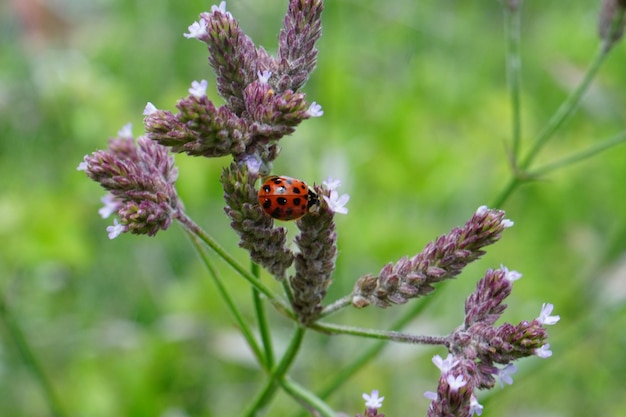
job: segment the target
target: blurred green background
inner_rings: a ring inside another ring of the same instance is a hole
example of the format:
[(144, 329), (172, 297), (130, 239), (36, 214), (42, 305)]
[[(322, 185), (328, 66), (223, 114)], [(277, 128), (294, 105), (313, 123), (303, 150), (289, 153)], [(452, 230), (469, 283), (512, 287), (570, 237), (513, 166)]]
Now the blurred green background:
[[(142, 111), (147, 101), (171, 111), (193, 80), (209, 79), (209, 95), (219, 104), (204, 44), (181, 36), (210, 2), (139, 1), (15, 0), (0, 4), (0, 294), (34, 350), (70, 416), (235, 416), (264, 380), (193, 249), (177, 224), (153, 238), (124, 235), (110, 242), (104, 229), (112, 222), (97, 216), (103, 191), (76, 168), (84, 155), (102, 147), (126, 122), (133, 122), (135, 136), (142, 134)], [(510, 110), (504, 70), (504, 36), (500, 2), (327, 0), (317, 69), (303, 91), (324, 107), (324, 117), (304, 122), (293, 136), (284, 139), (275, 172), (312, 182), (339, 176), (351, 198), (349, 215), (337, 218), (340, 253), (329, 302), (349, 292), (359, 275), (376, 272), (387, 262), (419, 252), (427, 242), (465, 222), (479, 205), (493, 202), (509, 177), (505, 148), (510, 138)], [(514, 323), (537, 317), (543, 302), (553, 302), (562, 322), (549, 329), (553, 358), (520, 360), (514, 384), (479, 397), (486, 407), (483, 416), (621, 416), (626, 414), (626, 331), (626, 187), (626, 147), (622, 146), (519, 189), (503, 207), (515, 224), (482, 260), (470, 266), (458, 279), (439, 286), (425, 312), (409, 328), (414, 333), (445, 334), (462, 322), (464, 300), (486, 269), (506, 265), (525, 274), (516, 284), (503, 319)], [(528, 2), (523, 7), (523, 137), (526, 146), (580, 78), (597, 46), (596, 22), (600, 1)], [(331, 396), (329, 405), (352, 415), (362, 411), (361, 393), (377, 389), (386, 397), (382, 411), (388, 416), (425, 415), (428, 404), (422, 393), (436, 388), (438, 372), (429, 359), (444, 349), (390, 344), (381, 355)], [(540, 160), (547, 163), (626, 129), (626, 44), (621, 43), (606, 62), (577, 115), (543, 152)], [(176, 155), (180, 173), (178, 188), (189, 214), (244, 263), (248, 261), (223, 213), (219, 174), (230, 159), (202, 159)], [(10, 334), (5, 313), (0, 323), (0, 416), (52, 416), (50, 408)], [(371, 341), (309, 333), (291, 375), (312, 390), (321, 387), (339, 367)], [(287, 1), (230, 0), (226, 6), (256, 43), (273, 52)], [(347, 310), (331, 318), (334, 322), (383, 328), (402, 312), (402, 306), (386, 309)], [(217, 258), (216, 263), (246, 316), (253, 318), (249, 287)], [(270, 311), (277, 347), (282, 348), (293, 325)], [(300, 406), (281, 393), (267, 415), (295, 415)]]

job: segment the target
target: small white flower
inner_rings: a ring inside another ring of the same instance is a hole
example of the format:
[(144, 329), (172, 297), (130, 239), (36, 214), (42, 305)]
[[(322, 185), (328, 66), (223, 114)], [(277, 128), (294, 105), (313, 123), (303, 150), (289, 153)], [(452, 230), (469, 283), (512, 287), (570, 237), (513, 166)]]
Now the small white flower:
[(218, 6), (214, 5), (211, 6), (211, 13), (218, 11), (222, 13), (226, 13), (226, 2), (222, 0)]
[(380, 408), (385, 397), (379, 397), (379, 391), (377, 390), (373, 390), (370, 395), (366, 393), (362, 394), (362, 398), (366, 401), (365, 404), (366, 407), (372, 409), (376, 409)]
[(118, 219), (114, 219), (114, 223), (113, 226), (108, 226), (106, 229), (109, 239), (114, 239), (120, 235), (122, 233), (126, 231), (126, 226), (122, 224), (118, 223)]
[(476, 397), (472, 394), (470, 398), (470, 413), (473, 415), (478, 415), (478, 416), (482, 415), (483, 409), (484, 407), (479, 403), (478, 402)]
[(552, 356), (552, 351), (548, 348), (550, 348), (550, 344), (548, 343), (541, 346), (541, 347), (534, 350), (535, 355), (539, 357), (544, 359)]
[(87, 161), (88, 155), (85, 155), (84, 160), (77, 166), (77, 170), (80, 171), (86, 171), (88, 167)]
[(107, 193), (104, 197), (101, 198), (101, 202), (105, 205), (97, 211), (103, 219), (109, 218), (111, 214), (115, 213), (119, 209), (121, 205), (119, 201), (111, 194)]
[(307, 114), (311, 117), (319, 117), (323, 115), (324, 113), (321, 106), (314, 101), (310, 105), (307, 111)]
[(118, 132), (117, 134), (119, 138), (126, 139), (131, 139), (133, 138), (132, 131), (132, 123), (128, 123), (122, 127)]
[(516, 373), (518, 369), (517, 368), (514, 364), (509, 364), (504, 367), (505, 368), (499, 369), (497, 374), (500, 380), (501, 387), (504, 387), (504, 384), (512, 385), (513, 382), (512, 375)]
[(158, 110), (151, 102), (148, 102), (145, 107), (143, 113), (144, 116), (148, 116), (154, 113)]
[(478, 215), (483, 215), (489, 210), (487, 206), (486, 205), (482, 205), (476, 210), (475, 214)]
[(505, 274), (505, 279), (511, 282), (513, 282), (521, 278), (522, 274), (517, 271), (512, 270), (511, 272), (506, 266), (502, 265), (501, 264), (501, 269)]
[(332, 191), (338, 189), (339, 186), (341, 186), (341, 180), (337, 179), (333, 179), (332, 177), (327, 177), (329, 178), (321, 183), (328, 189)]
[(467, 382), (464, 378), (463, 375), (453, 376), (452, 374), (448, 374), (446, 378), (446, 380), (449, 386), (452, 391), (456, 391), (467, 384)]
[(205, 96), (206, 96), (206, 92), (208, 84), (207, 80), (202, 80), (199, 82), (195, 80), (191, 83), (191, 88), (188, 89), (189, 93), (193, 96), (197, 98), (201, 98)]
[(340, 196), (336, 190), (332, 190), (329, 197), (324, 195), (323, 197), (327, 204), (329, 208), (333, 213), (342, 214), (347, 214), (348, 210), (345, 206), (351, 197), (347, 193)]
[(259, 69), (259, 71), (257, 71), (258, 81), (264, 84), (268, 83), (268, 81), (272, 74), (272, 72), (267, 70), (262, 71), (262, 73)]
[(184, 33), (183, 36), (189, 39), (194, 38), (198, 39), (203, 36), (207, 34), (207, 22), (204, 20), (200, 20), (200, 22), (194, 22), (188, 27), (189, 33)]
[(505, 228), (509, 228), (513, 226), (514, 226), (514, 222), (508, 219), (503, 219), (501, 223), (501, 225)]
[(554, 308), (553, 304), (549, 303), (543, 303), (540, 315), (537, 319), (541, 325), (553, 325), (557, 323), (560, 319), (559, 315), (552, 316), (550, 315)]
[(439, 355), (433, 356), (432, 361), (437, 368), (439, 368), (442, 374), (448, 372), (458, 364), (459, 362), (453, 355), (449, 353), (445, 359), (441, 359), (443, 358)]

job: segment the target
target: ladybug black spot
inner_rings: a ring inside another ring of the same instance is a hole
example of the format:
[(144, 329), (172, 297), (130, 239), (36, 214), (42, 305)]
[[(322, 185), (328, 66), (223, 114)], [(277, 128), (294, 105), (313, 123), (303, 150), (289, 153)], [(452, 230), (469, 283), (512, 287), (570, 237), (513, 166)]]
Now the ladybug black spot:
[(279, 207), (277, 207), (270, 213), (271, 217), (278, 219), (282, 219), (283, 217), (281, 213), (282, 213), (282, 209)]
[(297, 206), (300, 206), (301, 204), (301, 198), (297, 197), (293, 199), (293, 204)]
[(272, 204), (270, 199), (265, 199), (262, 204), (262, 207), (265, 209), (267, 209), (271, 208)]
[(278, 204), (283, 206), (287, 204), (287, 199), (283, 197), (278, 197), (276, 201), (277, 201)]

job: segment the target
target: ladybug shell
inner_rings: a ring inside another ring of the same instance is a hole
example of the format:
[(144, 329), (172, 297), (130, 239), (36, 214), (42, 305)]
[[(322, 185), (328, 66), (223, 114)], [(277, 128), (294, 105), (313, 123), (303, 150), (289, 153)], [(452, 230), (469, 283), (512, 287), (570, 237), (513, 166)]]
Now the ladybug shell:
[(270, 176), (264, 181), (259, 190), (258, 195), (258, 201), (263, 210), (272, 218), (285, 221), (298, 219), (305, 215), (313, 205), (317, 204), (318, 198), (314, 191), (310, 189), (306, 183), (300, 180), (283, 176)]

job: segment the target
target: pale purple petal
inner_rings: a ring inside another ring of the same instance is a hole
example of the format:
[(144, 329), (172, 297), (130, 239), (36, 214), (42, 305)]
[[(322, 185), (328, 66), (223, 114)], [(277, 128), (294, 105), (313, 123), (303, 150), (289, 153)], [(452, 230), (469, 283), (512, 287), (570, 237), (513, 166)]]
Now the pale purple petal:
[(366, 393), (362, 394), (362, 398), (366, 401), (365, 405), (366, 407), (372, 409), (370, 408), (376, 409), (380, 408), (385, 397), (379, 397), (379, 391), (377, 390), (373, 390), (370, 395)]
[(206, 96), (206, 92), (208, 84), (207, 80), (202, 80), (199, 82), (195, 80), (191, 83), (191, 88), (188, 90), (191, 95), (197, 98), (202, 98), (202, 97)]
[(185, 33), (182, 35), (189, 39), (194, 38), (198, 39), (203, 36), (207, 34), (207, 22), (203, 20), (199, 22), (194, 22), (188, 27), (189, 33)]

